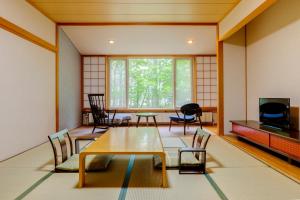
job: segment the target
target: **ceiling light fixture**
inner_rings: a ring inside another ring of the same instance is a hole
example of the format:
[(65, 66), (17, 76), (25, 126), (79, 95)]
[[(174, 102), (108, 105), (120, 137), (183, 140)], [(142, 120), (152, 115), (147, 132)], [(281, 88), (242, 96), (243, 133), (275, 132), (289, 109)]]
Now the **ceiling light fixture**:
[(113, 40), (109, 40), (110, 45), (111, 44), (114, 44), (116, 42)]
[(188, 44), (192, 44), (193, 42), (193, 40), (188, 40), (187, 42)]

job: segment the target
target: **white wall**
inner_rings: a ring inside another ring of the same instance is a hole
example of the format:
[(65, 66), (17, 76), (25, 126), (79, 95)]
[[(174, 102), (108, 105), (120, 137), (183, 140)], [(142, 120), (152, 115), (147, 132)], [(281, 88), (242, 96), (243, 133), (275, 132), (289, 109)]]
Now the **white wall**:
[(55, 23), (50, 20), (24, 0), (0, 0), (0, 16), (13, 23), (32, 33), (50, 43), (55, 45)]
[(247, 26), (248, 66), (248, 119), (258, 120), (258, 97), (287, 97), (291, 98), (291, 105), (299, 107), (300, 105), (300, 95), (299, 91), (300, 81), (300, 25), (300, 0), (280, 0), (264, 13), (258, 17)]
[(65, 33), (61, 28), (59, 31), (59, 71), (60, 69), (59, 78), (59, 96), (60, 100), (59, 107), (60, 112), (59, 117), (59, 128), (62, 129), (66, 128), (70, 129), (75, 128), (81, 125), (81, 101), (80, 103), (81, 96), (80, 92), (81, 64), (81, 59), (80, 55), (78, 51)]
[[(55, 53), (45, 49), (12, 33), (0, 28), (0, 89), (1, 93), (0, 100), (0, 108), (1, 112), (0, 119), (0, 160), (3, 160), (42, 143), (47, 141), (47, 135), (55, 131)], [(0, 0), (0, 13), (2, 17), (53, 44), (55, 43), (55, 24), (33, 8), (26, 2), (22, 0)]]
[(224, 69), (224, 133), (227, 134), (231, 131), (231, 125), (230, 120), (245, 120), (246, 115), (245, 90), (245, 33), (245, 29), (243, 28), (228, 39), (224, 41), (223, 52), (224, 50), (224, 61), (223, 65)]
[(264, 10), (270, 5), (274, 3), (277, 0), (241, 0), (234, 8), (231, 12), (226, 15), (226, 17), (220, 21), (219, 26), (219, 37), (223, 39), (227, 37), (227, 34), (233, 30), (235, 31), (231, 33), (233, 33), (241, 28), (247, 23), (254, 17), (261, 13)]
[(55, 54), (0, 28), (0, 89), (1, 93), (0, 102), (0, 108), (1, 112), (0, 119), (0, 132), (1, 136), (0, 145), (0, 160), (2, 160), (19, 153), (32, 147), (47, 141), (47, 135), (55, 131)]

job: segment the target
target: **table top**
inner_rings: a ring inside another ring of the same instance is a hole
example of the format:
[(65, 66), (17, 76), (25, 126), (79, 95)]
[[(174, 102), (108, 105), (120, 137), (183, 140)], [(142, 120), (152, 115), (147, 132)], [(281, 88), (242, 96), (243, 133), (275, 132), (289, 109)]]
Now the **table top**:
[(122, 154), (159, 154), (164, 152), (161, 140), (160, 135), (157, 128), (147, 127), (136, 128), (134, 127), (121, 127), (117, 128), (111, 128), (105, 133), (84, 150), (80, 153), (87, 154), (101, 153)]
[(148, 117), (157, 116), (157, 114), (153, 113), (137, 113), (136, 116)]

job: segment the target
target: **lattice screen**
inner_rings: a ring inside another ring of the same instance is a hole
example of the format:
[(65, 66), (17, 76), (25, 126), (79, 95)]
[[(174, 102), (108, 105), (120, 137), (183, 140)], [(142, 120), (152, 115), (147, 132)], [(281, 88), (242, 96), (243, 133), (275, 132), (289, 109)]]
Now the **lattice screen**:
[(217, 71), (216, 56), (197, 56), (196, 58), (197, 76), (196, 74), (197, 82), (197, 104), (198, 102), (201, 107), (216, 107), (217, 105)]
[(105, 94), (105, 57), (103, 56), (84, 56), (83, 59), (83, 107), (86, 108), (90, 108), (87, 94), (94, 93), (101, 93)]

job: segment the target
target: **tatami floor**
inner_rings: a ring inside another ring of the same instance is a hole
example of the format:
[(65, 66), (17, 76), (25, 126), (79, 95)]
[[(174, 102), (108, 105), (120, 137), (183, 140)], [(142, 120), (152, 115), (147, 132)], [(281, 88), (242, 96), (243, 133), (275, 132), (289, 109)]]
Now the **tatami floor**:
[[(207, 166), (209, 172), (205, 175), (179, 175), (177, 170), (167, 170), (169, 188), (164, 189), (160, 187), (161, 175), (160, 171), (153, 168), (152, 160), (152, 156), (115, 156), (109, 167), (105, 172), (91, 173), (87, 173), (87, 188), (77, 188), (78, 178), (78, 173), (53, 173), (53, 159), (52, 150), (50, 144), (46, 143), (0, 163), (0, 199), (73, 199), (95, 199), (112, 200), (116, 199), (139, 200), (196, 199), (214, 200), (215, 199), (246, 200), (250, 199), (257, 200), (293, 200), (300, 199), (300, 185), (296, 182), (278, 172), (219, 137), (214, 135), (209, 142), (207, 147), (208, 151)], [(168, 127), (159, 127), (160, 134), (164, 137), (182, 137), (182, 127), (175, 127), (169, 132)], [(72, 131), (73, 136), (90, 132), (91, 128), (83, 127)], [(187, 135), (183, 139), (186, 143), (190, 143), (192, 139), (192, 135), (197, 127), (190, 127)], [(206, 127), (206, 130), (213, 132), (215, 127)]]

